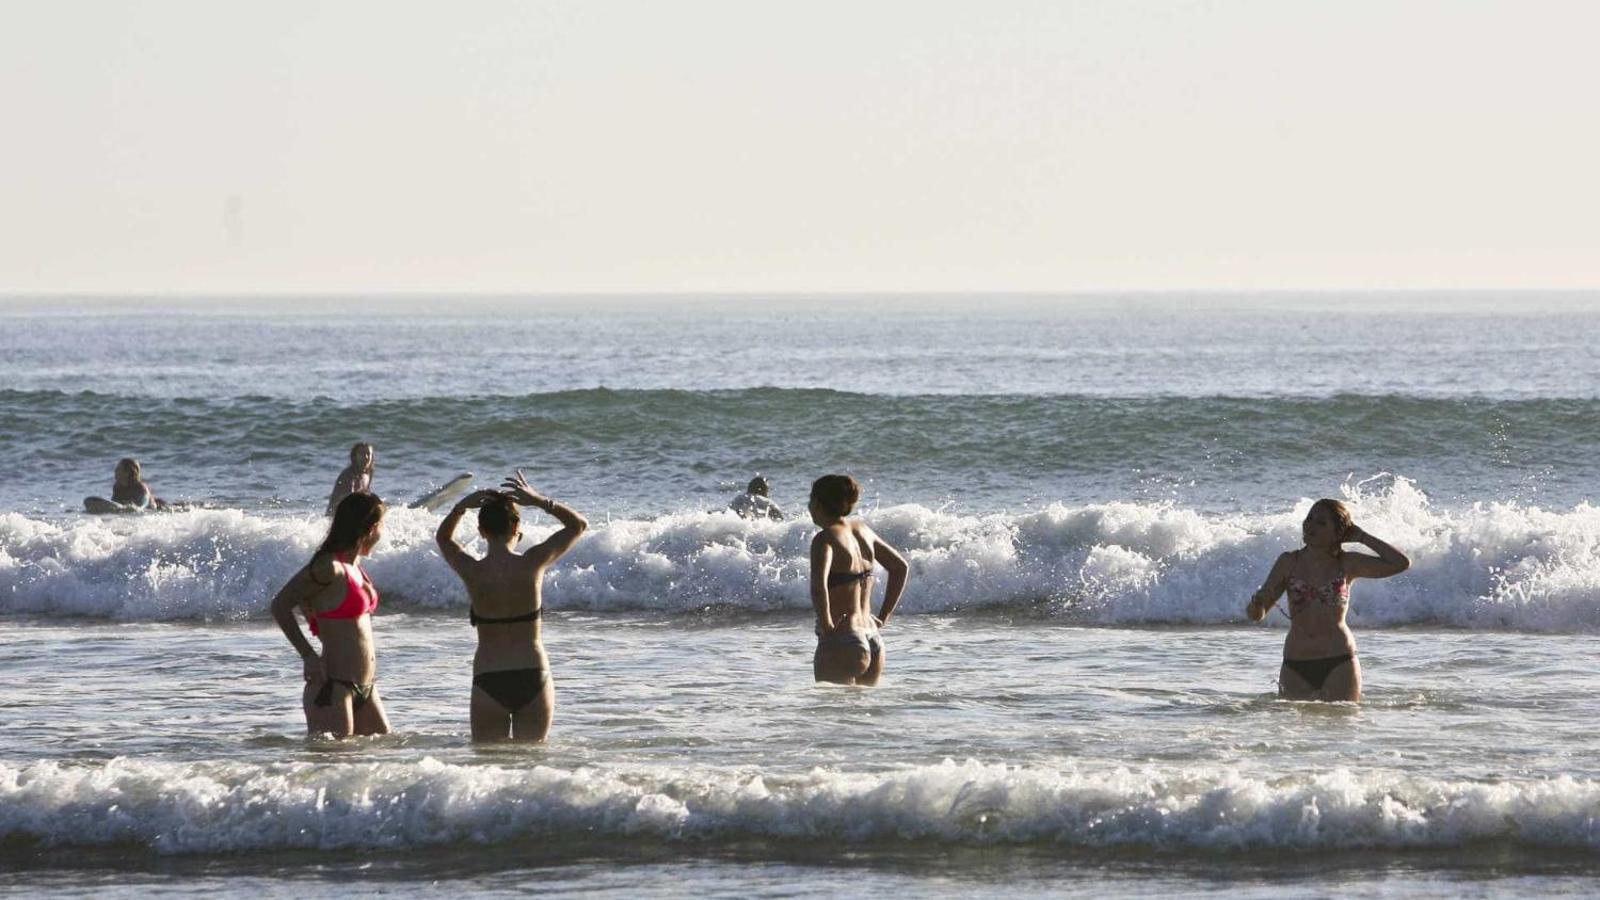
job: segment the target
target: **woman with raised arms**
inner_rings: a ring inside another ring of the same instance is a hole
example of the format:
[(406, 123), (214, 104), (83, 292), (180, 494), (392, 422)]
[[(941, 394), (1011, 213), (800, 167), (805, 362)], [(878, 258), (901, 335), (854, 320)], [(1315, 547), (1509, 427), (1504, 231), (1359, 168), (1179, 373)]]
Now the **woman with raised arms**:
[[(864, 523), (847, 519), (860, 495), (860, 486), (851, 476), (835, 474), (817, 478), (812, 487), (808, 508), (813, 521), (821, 530), (812, 541), (810, 551), (810, 588), (816, 619), (817, 646), (814, 656), (814, 679), (846, 685), (877, 685), (885, 665), (885, 651), (880, 632), (897, 606), (907, 582), (909, 568), (904, 558)], [(873, 617), (870, 607), (875, 564), (881, 564), (890, 575), (879, 615)]]
[[(1248, 603), (1246, 612), (1251, 621), (1261, 621), (1284, 593), (1288, 592), (1288, 615), (1291, 620), (1279, 676), (1279, 695), (1290, 700), (1360, 701), (1362, 681), (1354, 638), (1346, 624), (1350, 583), (1357, 578), (1384, 579), (1405, 571), (1411, 563), (1405, 554), (1354, 525), (1349, 509), (1339, 500), (1321, 499), (1313, 504), (1302, 524), (1303, 548), (1279, 555), (1265, 582)], [(1343, 551), (1344, 543), (1361, 543), (1378, 555)]]
[[(587, 528), (587, 520), (569, 507), (534, 493), (520, 470), (504, 483), (505, 492), (486, 490), (473, 493), (457, 503), (438, 528), (436, 540), (443, 557), (462, 580), (469, 596), (471, 624), (478, 629), (478, 644), (473, 663), (470, 722), (473, 741), (542, 741), (547, 737), (553, 717), (554, 695), (548, 658), (542, 642), (542, 578), (547, 568), (567, 552)], [(554, 516), (563, 527), (541, 543), (520, 554), (514, 551), (521, 537), (519, 505), (536, 507)], [(466, 510), (478, 508), (478, 530), (488, 546), (483, 559), (474, 558), (454, 540), (457, 527)]]
[[(274, 598), (270, 606), (275, 620), (303, 660), (305, 684), (302, 698), (309, 734), (330, 733), (338, 737), (389, 733), (390, 727), (375, 684), (376, 666), (371, 617), (378, 605), (379, 594), (358, 561), (380, 541), (385, 508), (381, 499), (369, 492), (347, 494), (336, 507), (327, 536), (308, 564), (298, 571)], [(299, 627), (294, 610), (303, 609), (312, 635), (321, 638), (322, 652), (318, 654)]]

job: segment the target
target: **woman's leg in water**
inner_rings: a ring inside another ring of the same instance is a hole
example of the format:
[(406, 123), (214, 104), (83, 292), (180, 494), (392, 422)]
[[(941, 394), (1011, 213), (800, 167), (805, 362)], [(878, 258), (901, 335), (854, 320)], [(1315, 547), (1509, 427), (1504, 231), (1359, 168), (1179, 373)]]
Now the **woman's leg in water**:
[[(390, 725), (377, 688), (375, 684), (368, 702), (359, 709), (353, 711), (353, 719), (354, 733), (358, 735), (371, 735), (386, 734), (390, 732)], [(347, 698), (352, 697), (347, 688), (345, 692)], [(348, 698), (345, 703), (351, 703)]]
[(307, 724), (307, 735), (338, 733), (341, 721), (338, 711), (332, 706), (317, 706), (316, 700), (326, 682), (320, 681), (307, 681), (303, 690), (302, 702)]
[(886, 650), (880, 640), (878, 644), (878, 651), (870, 657), (870, 662), (866, 672), (856, 679), (856, 684), (864, 686), (873, 686), (877, 685), (882, 675), (886, 658)]
[(1278, 680), (1279, 690), (1278, 694), (1281, 699), (1292, 700), (1310, 700), (1317, 699), (1316, 690), (1297, 672), (1287, 665), (1281, 665)]
[(554, 700), (553, 679), (547, 677), (543, 688), (540, 693), (533, 701), (511, 716), (511, 740), (518, 742), (542, 742), (546, 740), (553, 720)]
[(469, 712), (471, 735), (472, 742), (504, 742), (511, 738), (511, 715), (483, 689), (475, 685), (471, 689)]
[(1358, 657), (1334, 668), (1329, 674), (1324, 683), (1318, 699), (1330, 701), (1359, 702), (1361, 698), (1362, 674)]

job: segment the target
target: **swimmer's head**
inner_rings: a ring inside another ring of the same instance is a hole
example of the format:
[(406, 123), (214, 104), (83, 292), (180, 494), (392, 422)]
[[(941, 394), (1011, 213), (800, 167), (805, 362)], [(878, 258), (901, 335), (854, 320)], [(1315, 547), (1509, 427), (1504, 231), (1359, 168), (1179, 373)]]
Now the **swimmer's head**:
[(822, 522), (845, 517), (852, 511), (860, 496), (860, 485), (853, 477), (843, 474), (829, 474), (821, 477), (813, 483), (808, 506), (814, 521)]
[(357, 442), (350, 449), (350, 464), (363, 472), (369, 473), (372, 471), (375, 457), (375, 450), (372, 444), (364, 442)]
[(344, 497), (336, 507), (327, 536), (317, 552), (342, 553), (353, 551), (361, 555), (368, 554), (381, 538), (383, 520), (386, 509), (382, 499), (370, 492), (355, 492)]
[(141, 467), (138, 461), (132, 458), (123, 458), (117, 463), (114, 476), (117, 483), (122, 484), (131, 484), (139, 481), (141, 476)]
[(768, 496), (770, 489), (769, 483), (765, 477), (758, 475), (747, 484), (747, 493), (763, 496)]
[(487, 499), (479, 509), (478, 518), (479, 533), (487, 540), (503, 542), (517, 537), (520, 527), (520, 513), (516, 505), (508, 494), (498, 493)]
[(1337, 550), (1354, 523), (1349, 507), (1339, 500), (1323, 498), (1313, 504), (1302, 524), (1302, 538), (1306, 547), (1331, 547)]

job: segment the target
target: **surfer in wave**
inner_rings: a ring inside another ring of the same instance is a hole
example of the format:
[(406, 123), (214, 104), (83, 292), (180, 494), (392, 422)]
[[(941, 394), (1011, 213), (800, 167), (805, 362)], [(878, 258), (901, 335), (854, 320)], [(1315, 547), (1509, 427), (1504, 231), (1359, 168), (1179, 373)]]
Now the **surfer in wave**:
[(132, 458), (123, 458), (118, 462), (114, 471), (114, 482), (111, 501), (127, 511), (167, 510), (169, 506), (165, 501), (155, 496), (149, 487), (142, 479), (142, 469), (139, 462)]
[[(367, 491), (348, 494), (336, 507), (328, 534), (312, 558), (276, 595), (270, 605), (273, 617), (303, 660), (305, 685), (302, 698), (309, 734), (330, 733), (338, 737), (389, 733), (390, 726), (375, 684), (376, 666), (371, 619), (380, 599), (374, 585), (359, 563), (381, 539), (385, 507), (381, 499)], [(312, 635), (320, 637), (323, 653), (318, 654), (302, 632), (294, 615), (297, 608), (303, 609)]]
[[(1294, 700), (1360, 701), (1362, 676), (1354, 639), (1346, 623), (1350, 583), (1357, 578), (1385, 579), (1405, 571), (1411, 563), (1405, 554), (1355, 525), (1348, 507), (1338, 500), (1320, 499), (1313, 504), (1302, 524), (1303, 548), (1279, 555), (1265, 582), (1248, 603), (1246, 612), (1251, 621), (1261, 621), (1286, 592), (1290, 622), (1279, 678), (1279, 695)], [(1359, 543), (1371, 549), (1377, 556), (1343, 551), (1344, 543)]]
[(355, 492), (371, 492), (375, 457), (375, 450), (372, 444), (364, 442), (358, 442), (351, 447), (349, 454), (349, 464), (339, 475), (331, 492), (327, 506), (327, 514), (332, 515), (339, 504), (345, 497)]
[[(818, 478), (812, 487), (808, 508), (812, 520), (821, 530), (812, 541), (810, 551), (810, 581), (818, 641), (814, 657), (814, 676), (817, 681), (868, 686), (877, 684), (883, 672), (886, 655), (880, 631), (888, 622), (905, 588), (910, 568), (901, 554), (864, 523), (847, 519), (860, 496), (860, 485), (849, 475), (833, 474)], [(875, 617), (870, 609), (874, 571), (880, 563), (889, 574), (883, 605)]]
[[(504, 483), (505, 491), (480, 490), (464, 498), (454, 506), (437, 530), (436, 541), (443, 557), (464, 583), (469, 597), (469, 619), (478, 634), (469, 711), (472, 741), (544, 741), (553, 720), (554, 694), (548, 657), (542, 642), (542, 581), (545, 571), (574, 545), (589, 525), (582, 515), (568, 507), (534, 492), (520, 471)], [(543, 542), (520, 554), (514, 550), (521, 538), (519, 505), (536, 507), (555, 517), (563, 526)], [(478, 531), (488, 545), (483, 559), (475, 558), (455, 541), (455, 532), (466, 510), (478, 508)]]
[(769, 496), (770, 490), (769, 482), (765, 477), (757, 475), (749, 482), (745, 492), (735, 496), (729, 504), (729, 508), (743, 519), (760, 519), (764, 518), (781, 521), (784, 517), (782, 510)]

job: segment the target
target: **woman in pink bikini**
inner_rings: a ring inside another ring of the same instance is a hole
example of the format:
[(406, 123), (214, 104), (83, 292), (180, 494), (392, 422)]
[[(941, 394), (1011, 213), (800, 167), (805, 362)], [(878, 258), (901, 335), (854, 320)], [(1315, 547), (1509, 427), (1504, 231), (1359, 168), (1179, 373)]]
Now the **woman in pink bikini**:
[[(1354, 525), (1348, 508), (1338, 500), (1322, 499), (1313, 504), (1302, 524), (1303, 549), (1280, 554), (1261, 589), (1254, 594), (1245, 611), (1252, 621), (1262, 621), (1283, 593), (1288, 593), (1288, 615), (1291, 621), (1279, 677), (1279, 697), (1294, 700), (1359, 701), (1361, 696), (1361, 672), (1354, 639), (1345, 621), (1349, 603), (1349, 584), (1356, 578), (1384, 579), (1405, 571), (1411, 563), (1404, 553)], [(1341, 548), (1344, 543), (1360, 543), (1378, 554), (1348, 553)]]
[[(304, 661), (303, 703), (309, 734), (330, 733), (338, 737), (389, 733), (390, 727), (375, 684), (376, 667), (370, 615), (378, 606), (379, 594), (358, 562), (360, 557), (369, 554), (381, 537), (385, 507), (380, 498), (368, 492), (356, 492), (344, 497), (336, 507), (327, 537), (309, 562), (275, 596), (270, 607), (274, 618)], [(297, 608), (303, 609), (312, 635), (321, 638), (322, 654), (318, 654), (302, 632), (294, 615)]]

